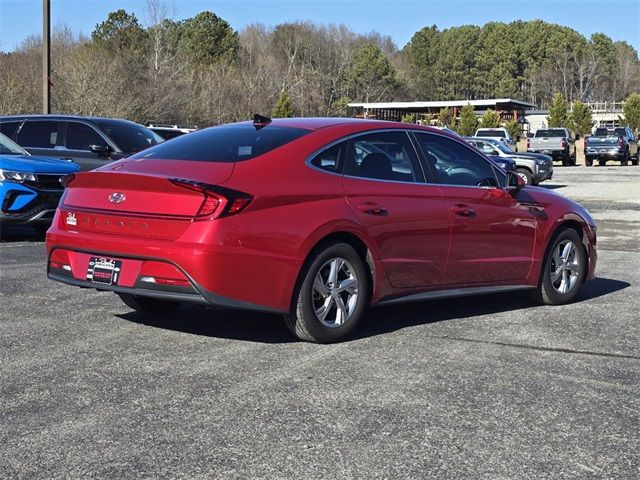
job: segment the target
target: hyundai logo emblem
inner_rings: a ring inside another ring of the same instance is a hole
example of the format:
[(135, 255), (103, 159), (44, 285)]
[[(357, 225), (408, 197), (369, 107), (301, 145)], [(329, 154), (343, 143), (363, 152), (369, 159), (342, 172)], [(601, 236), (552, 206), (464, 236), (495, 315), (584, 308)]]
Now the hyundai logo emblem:
[(118, 204), (124, 201), (126, 198), (124, 194), (119, 192), (113, 192), (109, 197), (109, 201), (112, 203)]

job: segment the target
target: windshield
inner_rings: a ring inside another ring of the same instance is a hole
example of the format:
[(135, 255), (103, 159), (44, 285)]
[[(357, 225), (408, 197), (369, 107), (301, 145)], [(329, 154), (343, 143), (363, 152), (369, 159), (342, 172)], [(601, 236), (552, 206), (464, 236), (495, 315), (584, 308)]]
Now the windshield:
[(503, 143), (500, 141), (491, 141), (490, 144), (496, 148), (504, 153), (508, 154), (512, 154), (515, 153), (515, 152)]
[(495, 129), (479, 129), (476, 134), (477, 137), (495, 137), (506, 138), (506, 135), (504, 131)]
[(537, 130), (535, 136), (538, 137), (560, 137), (564, 138), (566, 135), (564, 130), (546, 129), (540, 129), (542, 130)]
[(164, 140), (158, 135), (147, 128), (131, 122), (118, 122), (106, 120), (101, 120), (94, 122), (98, 125), (105, 131), (123, 152), (128, 153), (134, 153), (163, 142)]
[(29, 155), (24, 149), (7, 137), (4, 134), (0, 133), (0, 154)]

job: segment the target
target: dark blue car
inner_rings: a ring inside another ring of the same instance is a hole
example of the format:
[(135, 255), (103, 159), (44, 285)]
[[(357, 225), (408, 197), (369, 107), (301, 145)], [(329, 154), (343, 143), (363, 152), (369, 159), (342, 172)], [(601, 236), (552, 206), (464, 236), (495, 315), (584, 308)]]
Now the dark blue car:
[(75, 163), (68, 161), (49, 158), (32, 156), (21, 147), (0, 132), (0, 226), (5, 226), (9, 224), (23, 224), (35, 227), (39, 232), (44, 232), (51, 222), (54, 213), (64, 189), (60, 181), (65, 175), (79, 171), (80, 167)]

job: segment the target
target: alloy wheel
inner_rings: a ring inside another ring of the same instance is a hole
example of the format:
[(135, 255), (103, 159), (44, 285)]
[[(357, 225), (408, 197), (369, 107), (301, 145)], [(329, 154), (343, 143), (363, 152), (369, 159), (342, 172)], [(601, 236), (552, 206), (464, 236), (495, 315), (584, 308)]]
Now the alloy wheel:
[(330, 259), (323, 264), (317, 272), (314, 279), (312, 295), (313, 307), (318, 321), (323, 325), (330, 328), (340, 327), (350, 320), (356, 308), (358, 297), (358, 281), (353, 266), (344, 258), (336, 257)]
[(551, 283), (553, 287), (558, 293), (565, 294), (571, 291), (578, 282), (580, 267), (580, 258), (578, 254), (577, 247), (572, 240), (566, 239), (557, 244), (554, 250), (551, 260), (551, 266), (550, 271)]

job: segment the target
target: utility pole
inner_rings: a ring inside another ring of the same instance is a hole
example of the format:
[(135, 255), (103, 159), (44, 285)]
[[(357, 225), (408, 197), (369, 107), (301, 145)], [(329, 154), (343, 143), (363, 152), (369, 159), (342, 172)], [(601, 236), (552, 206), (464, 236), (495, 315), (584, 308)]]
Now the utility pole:
[(50, 81), (51, 68), (50, 55), (50, 0), (43, 0), (43, 20), (42, 43), (42, 57), (43, 91), (43, 114), (49, 114), (51, 110)]

